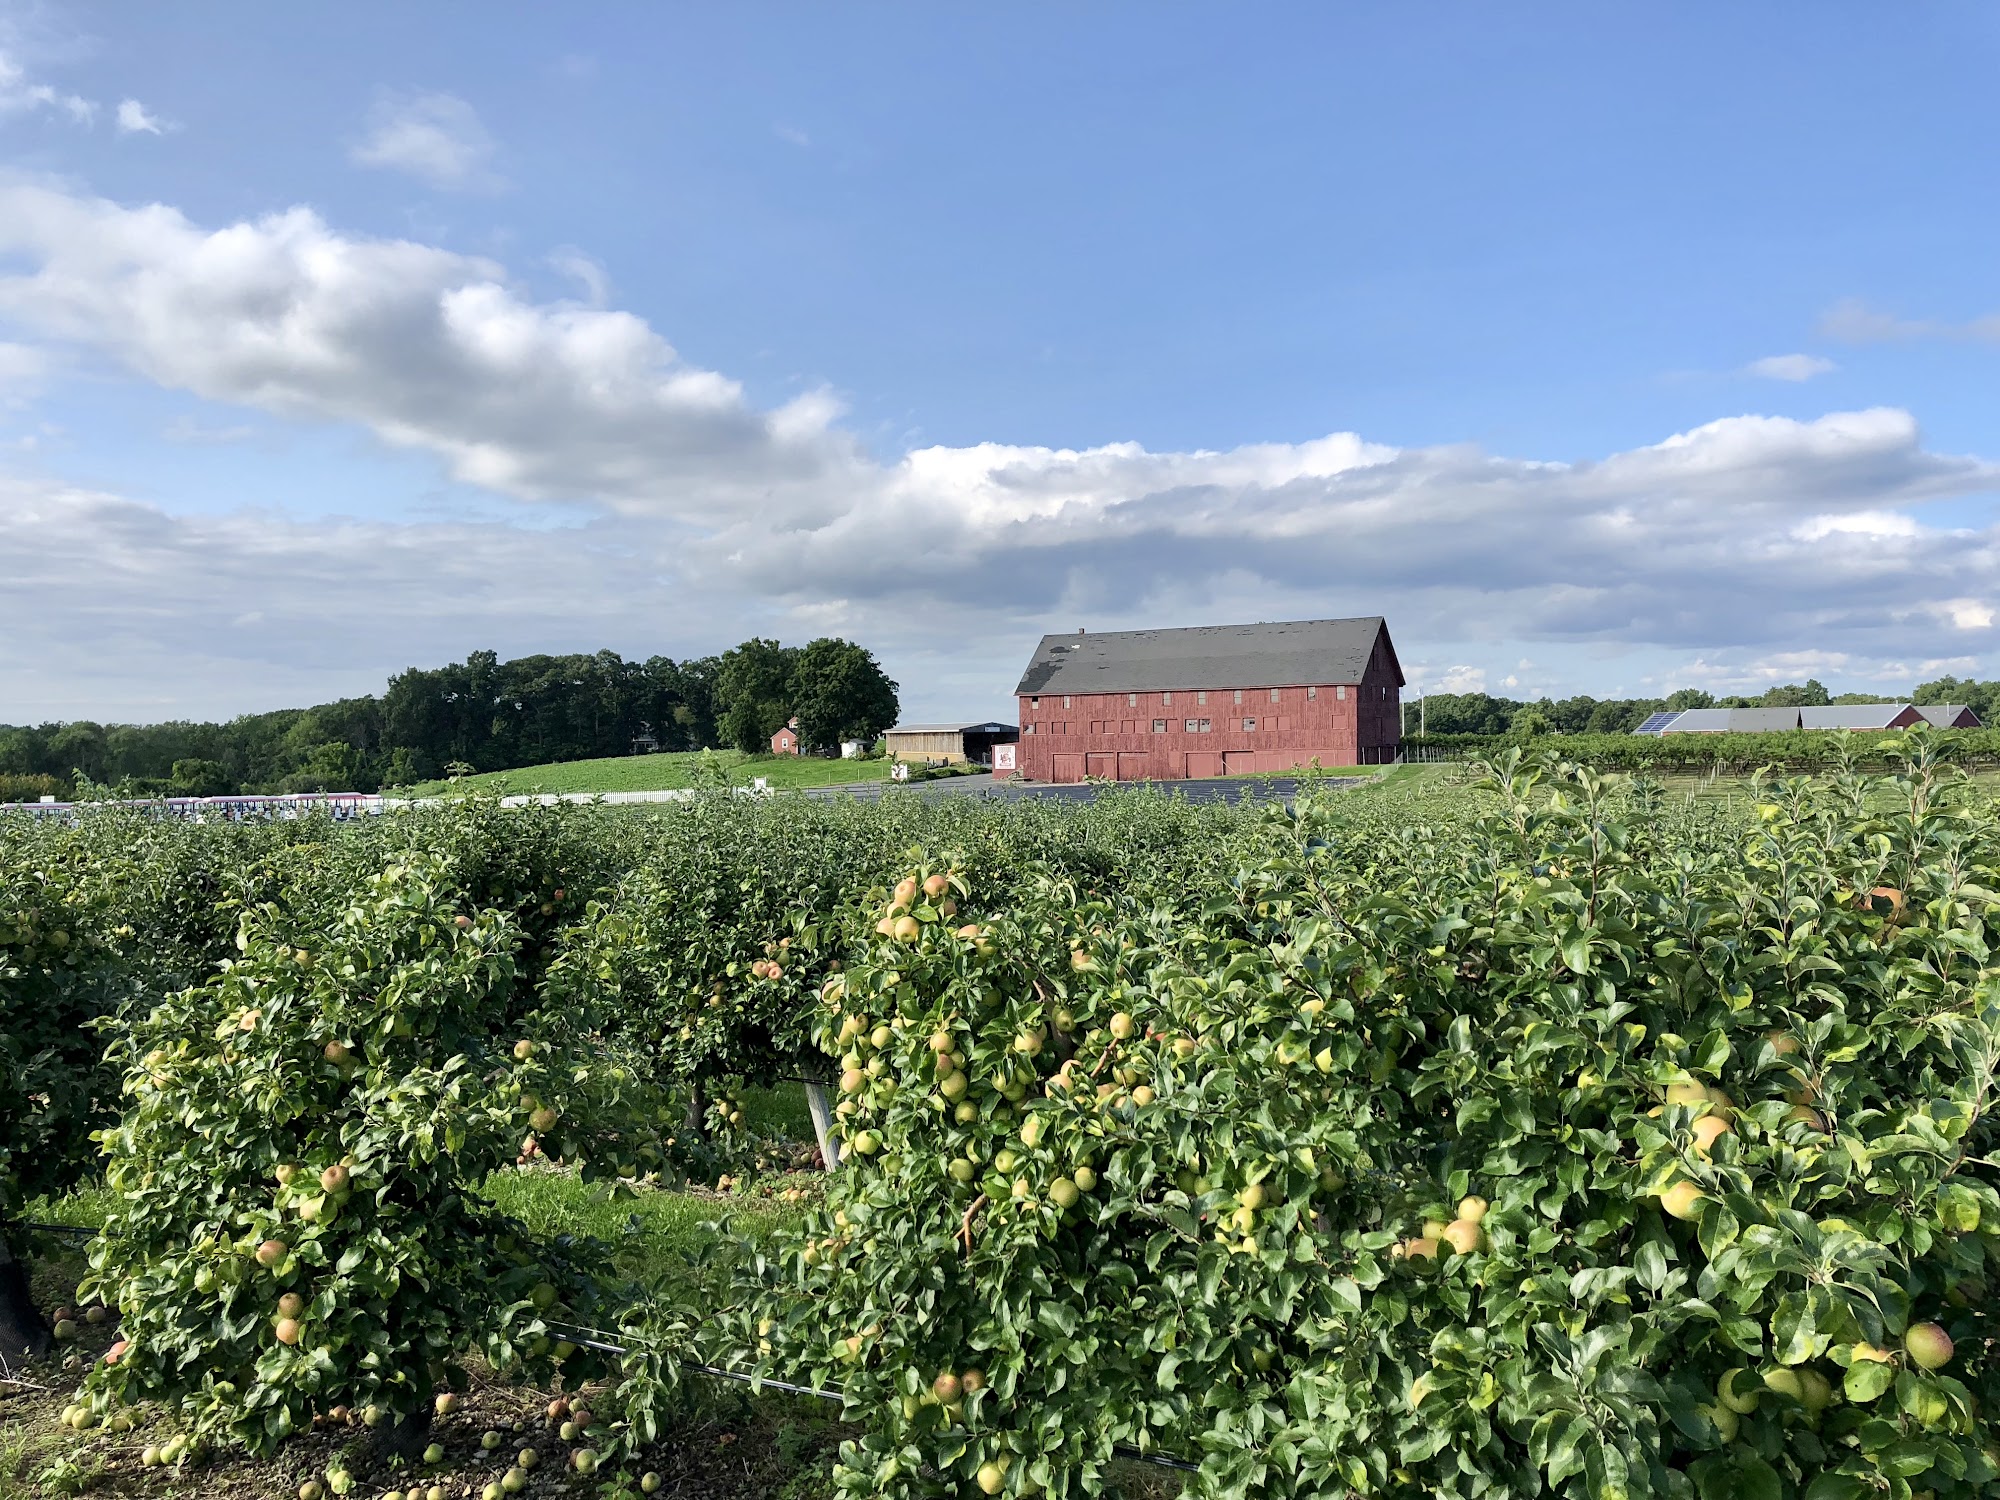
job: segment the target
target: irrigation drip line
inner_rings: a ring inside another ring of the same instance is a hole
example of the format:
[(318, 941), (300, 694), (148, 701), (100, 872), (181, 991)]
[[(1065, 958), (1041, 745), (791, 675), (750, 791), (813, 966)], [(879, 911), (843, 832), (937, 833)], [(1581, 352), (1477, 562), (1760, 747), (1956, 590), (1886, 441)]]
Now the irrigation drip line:
[(68, 1236), (79, 1239), (95, 1238), (98, 1233), (96, 1229), (84, 1226), (53, 1224), (30, 1221), (14, 1221), (19, 1227), (28, 1231)]
[[(845, 1394), (703, 1363), (684, 1358), (679, 1361), (687, 1370), (711, 1377), (844, 1404)], [(633, 1350), (611, 1339), (601, 1331), (553, 1321), (549, 1325), (564, 1332), (571, 1343), (603, 1353), (628, 1356)], [(1144, 1451), (1124, 1444), (1113, 1445), (1115, 1457), (1183, 1472), (1198, 1472), (1200, 1466), (1180, 1459)], [(95, 1237), (98, 1231), (88, 1227), (15, 1220), (21, 1229), (85, 1239)]]
[[(816, 1388), (702, 1363), (684, 1358), (679, 1361), (686, 1370), (708, 1376), (844, 1404), (846, 1399), (843, 1393)], [(550, 1326), (564, 1332), (572, 1343), (604, 1353), (625, 1355), (633, 1351), (610, 1339), (600, 1331), (552, 1321)], [(1115, 1457), (1188, 1473), (1198, 1472), (1199, 1465), (1167, 1456), (1148, 1452), (1123, 1444), (1115, 1444), (1112, 1451)]]

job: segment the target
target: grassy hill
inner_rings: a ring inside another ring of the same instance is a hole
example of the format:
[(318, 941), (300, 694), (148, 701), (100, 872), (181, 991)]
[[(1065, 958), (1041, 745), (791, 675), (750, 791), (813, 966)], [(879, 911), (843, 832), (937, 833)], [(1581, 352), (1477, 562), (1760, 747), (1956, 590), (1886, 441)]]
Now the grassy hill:
[[(509, 793), (598, 793), (679, 789), (691, 786), (700, 752), (668, 752), (655, 754), (591, 759), (534, 766), (470, 776), (457, 783), (432, 781), (414, 788), (415, 795), (435, 795), (453, 787), (461, 790), (472, 787)], [(753, 777), (763, 777), (777, 789), (882, 781), (888, 779), (888, 760), (837, 760), (798, 756), (749, 756), (737, 751), (716, 751), (713, 755), (726, 766), (734, 782), (747, 786)]]

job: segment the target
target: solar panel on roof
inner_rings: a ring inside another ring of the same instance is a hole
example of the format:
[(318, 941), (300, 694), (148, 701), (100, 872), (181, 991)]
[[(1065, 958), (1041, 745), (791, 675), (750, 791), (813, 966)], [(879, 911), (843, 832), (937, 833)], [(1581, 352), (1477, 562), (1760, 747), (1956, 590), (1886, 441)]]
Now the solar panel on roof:
[(1660, 735), (1679, 715), (1679, 711), (1664, 711), (1651, 714), (1632, 732), (1641, 735)]

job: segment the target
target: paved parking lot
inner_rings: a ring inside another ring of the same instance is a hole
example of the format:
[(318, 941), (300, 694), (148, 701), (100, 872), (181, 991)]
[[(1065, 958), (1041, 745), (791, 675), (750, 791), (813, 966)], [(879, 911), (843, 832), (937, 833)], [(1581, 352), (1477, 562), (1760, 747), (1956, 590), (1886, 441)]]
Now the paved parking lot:
[[(1127, 783), (1032, 784), (1013, 781), (996, 782), (990, 775), (974, 775), (907, 784), (883, 782), (799, 789), (798, 794), (819, 799), (843, 797), (872, 802), (887, 797), (919, 797), (928, 800), (965, 796), (1014, 801), (1030, 798), (1079, 803), (1091, 801), (1107, 790), (1124, 790), (1137, 787), (1202, 803), (1266, 800), (1290, 802), (1300, 782), (1294, 777)], [(502, 806), (600, 801), (609, 805), (683, 802), (699, 794), (686, 790), (519, 794), (502, 798)], [(1358, 786), (1372, 777), (1352, 776), (1325, 778), (1324, 785), (1335, 788)], [(739, 786), (738, 795), (751, 794)]]
[[(1299, 781), (1291, 777), (1112, 784), (1097, 783), (1051, 784), (996, 781), (988, 774), (901, 785), (888, 784), (810, 789), (805, 795), (817, 797), (848, 796), (864, 800), (878, 800), (884, 796), (921, 796), (933, 799), (952, 796), (973, 796), (1010, 801), (1030, 798), (1074, 802), (1089, 802), (1105, 791), (1142, 787), (1159, 793), (1181, 796), (1192, 802), (1238, 802), (1254, 799), (1291, 801)], [(1370, 777), (1329, 778), (1323, 783), (1333, 788), (1360, 785)]]

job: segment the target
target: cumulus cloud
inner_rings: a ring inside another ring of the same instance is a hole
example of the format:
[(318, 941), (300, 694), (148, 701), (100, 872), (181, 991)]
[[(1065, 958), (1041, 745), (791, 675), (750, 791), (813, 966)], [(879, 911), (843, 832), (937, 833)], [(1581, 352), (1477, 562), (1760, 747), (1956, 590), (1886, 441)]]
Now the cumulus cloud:
[(92, 101), (33, 80), (19, 61), (5, 51), (0, 51), (0, 120), (9, 115), (51, 111), (82, 125), (90, 125), (95, 119), (97, 105)]
[(836, 405), (815, 394), (768, 413), (751, 406), (737, 381), (685, 363), (664, 339), (631, 313), (526, 301), (495, 263), (411, 242), (342, 237), (306, 208), (206, 232), (166, 206), (131, 209), (21, 181), (0, 184), (0, 252), (27, 258), (30, 270), (0, 277), (0, 314), (91, 347), (166, 387), (302, 418), (362, 424), (393, 445), (438, 453), (457, 479), (527, 500), (585, 500), (629, 511), (710, 514), (722, 497), (825, 506), (830, 470), (855, 464), (852, 440), (830, 428)]
[(503, 189), (507, 183), (491, 167), (496, 145), (472, 106), (461, 98), (447, 93), (429, 92), (382, 98), (371, 112), (367, 136), (354, 146), (349, 156), (359, 165), (403, 171), (441, 190), (485, 192)]
[(1876, 309), (1858, 299), (1844, 299), (1822, 316), (1818, 327), (1822, 335), (1852, 343), (1906, 342), (1925, 339), (2000, 342), (2000, 313), (1960, 322), (1905, 318)]
[(139, 101), (128, 98), (119, 103), (116, 113), (116, 125), (120, 134), (146, 133), (160, 136), (166, 127), (161, 119), (147, 111)]
[(421, 244), (345, 236), (305, 209), (211, 230), (166, 207), (129, 208), (17, 180), (0, 184), (1, 323), (173, 389), (310, 422), (357, 425), (535, 513), (443, 525), (313, 520), (259, 511), (189, 519), (123, 498), (19, 481), (0, 501), (0, 638), (30, 642), (0, 674), (0, 698), (32, 674), (121, 671), (136, 685), (163, 669), (226, 683), (293, 682), (279, 702), (326, 690), (369, 690), (387, 670), (472, 649), (713, 649), (750, 633), (851, 633), (876, 644), (911, 688), (911, 708), (992, 713), (1039, 630), (1384, 612), (1410, 655), (1457, 663), (1430, 686), (1468, 690), (1506, 662), (1529, 643), (1675, 654), (1724, 672), (1809, 648), (1822, 671), (1982, 655), (1994, 646), (2000, 529), (1937, 524), (1927, 505), (2000, 489), (2000, 466), (1929, 449), (1909, 412), (1882, 408), (1799, 419), (1733, 415), (1593, 460), (1497, 455), (1469, 445), (1400, 449), (1349, 432), (1221, 450), (1156, 451), (1125, 441), (1072, 449), (990, 443), (873, 459), (841, 428), (839, 402), (822, 391), (765, 409), (725, 375), (693, 366), (632, 313), (531, 299), (494, 263)]
[(1826, 358), (1800, 353), (1763, 357), (1745, 366), (1744, 373), (1757, 377), (1797, 383), (1838, 370), (1837, 364)]
[[(1458, 694), (1485, 692), (1486, 675), (1484, 670), (1476, 666), (1461, 664), (1449, 667), (1433, 681), (1421, 684), (1427, 691)], [(1511, 687), (1515, 684), (1515, 678), (1511, 675), (1503, 680), (1503, 685)]]

